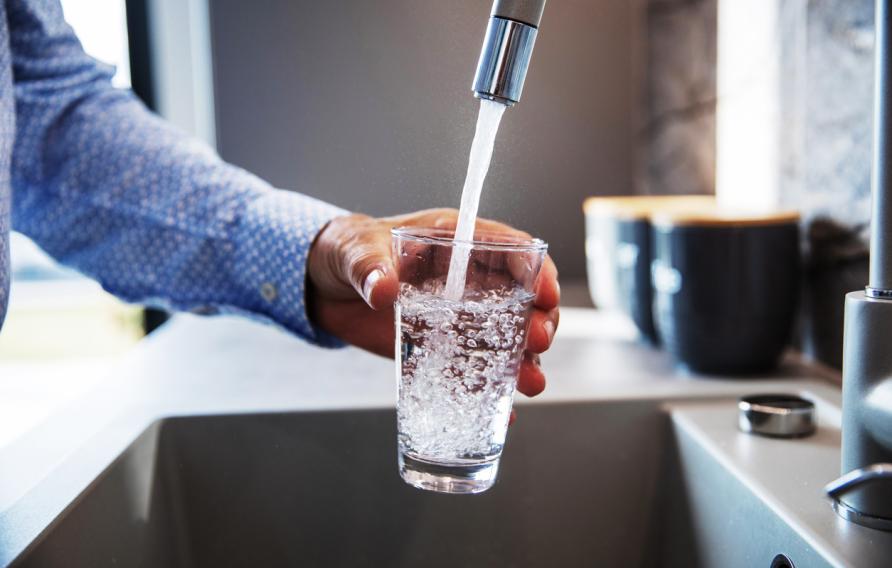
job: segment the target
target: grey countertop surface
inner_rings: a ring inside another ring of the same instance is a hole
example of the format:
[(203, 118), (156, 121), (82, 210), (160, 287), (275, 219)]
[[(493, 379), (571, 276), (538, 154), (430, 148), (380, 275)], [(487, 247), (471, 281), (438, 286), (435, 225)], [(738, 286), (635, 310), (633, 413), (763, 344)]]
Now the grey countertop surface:
[[(163, 416), (274, 411), (391, 407), (395, 404), (394, 362), (353, 349), (327, 350), (310, 346), (275, 329), (233, 317), (204, 318), (181, 315), (140, 344), (88, 393), (62, 407), (0, 449), (0, 566), (6, 565), (26, 548), (151, 422)], [(541, 358), (549, 381), (545, 393), (532, 400), (518, 398), (520, 420), (523, 416), (522, 405), (641, 397), (667, 399), (729, 398), (752, 392), (799, 389), (816, 392), (833, 406), (839, 404), (839, 391), (831, 376), (823, 376), (814, 368), (786, 363), (775, 375), (759, 379), (693, 377), (674, 368), (667, 354), (635, 342), (635, 332), (625, 321), (587, 309), (566, 309), (553, 348)], [(0, 392), (4, 398), (15, 394)]]

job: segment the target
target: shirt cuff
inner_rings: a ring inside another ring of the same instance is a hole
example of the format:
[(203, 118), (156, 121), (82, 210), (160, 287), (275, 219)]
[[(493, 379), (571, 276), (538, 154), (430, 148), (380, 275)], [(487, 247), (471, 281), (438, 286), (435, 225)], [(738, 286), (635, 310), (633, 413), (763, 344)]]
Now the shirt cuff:
[(319, 232), (333, 218), (345, 215), (349, 212), (308, 196), (283, 190), (271, 190), (252, 200), (243, 212), (232, 242), (235, 249), (235, 266), (237, 273), (231, 276), (242, 291), (245, 305), (240, 307), (261, 319), (271, 321), (315, 344), (327, 347), (342, 347), (345, 343), (311, 324), (307, 313), (306, 292), (306, 269), (310, 248)]

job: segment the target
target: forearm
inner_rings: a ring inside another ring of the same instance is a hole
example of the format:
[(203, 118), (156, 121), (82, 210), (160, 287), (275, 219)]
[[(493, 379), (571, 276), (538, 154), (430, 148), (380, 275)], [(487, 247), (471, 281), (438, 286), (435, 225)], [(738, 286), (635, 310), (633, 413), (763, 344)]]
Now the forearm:
[(13, 214), (15, 228), (31, 236), (53, 256), (97, 279), (107, 290), (127, 300), (204, 313), (238, 312), (273, 321), (311, 340), (329, 341), (316, 333), (307, 320), (304, 300), (306, 257), (317, 231), (341, 210), (305, 196), (276, 190), (255, 176), (221, 161), (210, 149), (178, 132), (150, 113), (127, 92), (102, 88), (70, 103), (60, 112), (48, 113), (36, 103), (22, 103), (13, 172), (15, 192)]
[(64, 18), (58, 1), (6, 0), (13, 68), (16, 108), (16, 135), (11, 172), (13, 189), (13, 227), (31, 236), (53, 256), (99, 280), (105, 288), (127, 300), (204, 313), (238, 312), (275, 322), (307, 338), (325, 341), (308, 323), (304, 302), (306, 257), (315, 236), (328, 220), (344, 211), (301, 195), (278, 191), (250, 173), (223, 162), (211, 149), (178, 131), (150, 113), (130, 92), (111, 87), (112, 69), (87, 56)]

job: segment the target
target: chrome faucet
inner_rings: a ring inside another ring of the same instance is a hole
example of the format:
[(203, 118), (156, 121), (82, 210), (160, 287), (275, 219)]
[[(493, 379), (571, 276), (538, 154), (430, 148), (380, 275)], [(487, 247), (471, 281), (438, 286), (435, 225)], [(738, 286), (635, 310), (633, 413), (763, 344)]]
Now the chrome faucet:
[(892, 119), (892, 0), (876, 0), (875, 82), (870, 275), (866, 289), (846, 295), (843, 365), (842, 477), (828, 485), (826, 490), (839, 514), (848, 520), (877, 529), (892, 530), (892, 247)]
[(511, 107), (519, 101), (528, 69), (534, 45), (546, 0), (495, 0), (485, 37), (473, 85), (473, 90), (476, 97), (500, 102)]

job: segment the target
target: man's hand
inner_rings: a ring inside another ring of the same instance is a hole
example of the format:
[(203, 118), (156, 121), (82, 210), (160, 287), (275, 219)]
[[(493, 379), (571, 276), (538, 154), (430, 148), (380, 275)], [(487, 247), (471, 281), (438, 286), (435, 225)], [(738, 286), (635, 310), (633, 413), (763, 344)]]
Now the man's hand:
[[(315, 325), (344, 341), (382, 356), (393, 357), (395, 334), (393, 306), (399, 290), (398, 276), (392, 258), (391, 229), (400, 226), (430, 227), (450, 229), (456, 226), (457, 211), (452, 209), (434, 209), (395, 217), (377, 219), (357, 214), (334, 219), (321, 231), (311, 249), (308, 263), (307, 292), (310, 317)], [(545, 378), (540, 367), (538, 354), (548, 349), (553, 339), (559, 320), (558, 304), (560, 295), (556, 268), (550, 257), (546, 257), (537, 280), (533, 315), (518, 383), (518, 390), (528, 396), (535, 396), (545, 389)], [(529, 238), (527, 234), (495, 221), (477, 219), (477, 228)]]

